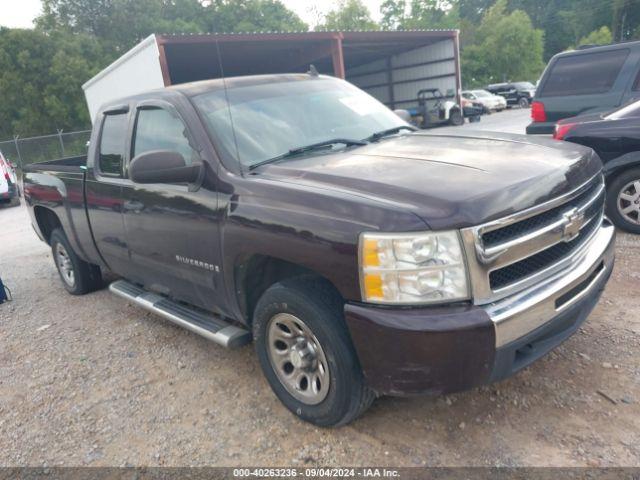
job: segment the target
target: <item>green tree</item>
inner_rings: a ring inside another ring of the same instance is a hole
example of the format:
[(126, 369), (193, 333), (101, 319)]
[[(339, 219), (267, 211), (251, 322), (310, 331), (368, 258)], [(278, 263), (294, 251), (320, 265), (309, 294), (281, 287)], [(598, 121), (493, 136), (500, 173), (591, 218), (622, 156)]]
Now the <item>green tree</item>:
[(525, 12), (518, 10), (507, 13), (507, 0), (497, 0), (495, 4), (486, 12), (476, 33), (476, 41), (464, 49), (462, 53), (462, 66), (463, 82), (466, 87), (479, 86), (498, 81), (509, 80), (535, 80), (542, 71), (544, 64), (542, 59), (544, 42), (544, 33), (540, 30), (533, 28), (531, 21)]
[(105, 47), (115, 52), (124, 52), (151, 33), (183, 32), (188, 33), (205, 30), (205, 9), (197, 0), (43, 0), (43, 12), (36, 22), (38, 28), (48, 32), (63, 31), (91, 35), (99, 38)]
[(441, 0), (412, 0), (408, 2), (405, 0), (385, 0), (381, 5), (381, 13), (382, 15), (381, 24), (384, 29), (396, 29), (400, 30), (419, 29), (453, 29), (458, 28), (460, 23), (459, 6), (457, 1)]
[(578, 46), (583, 45), (606, 45), (612, 43), (612, 33), (608, 26), (603, 26), (598, 29), (593, 31), (579, 40)]
[(205, 4), (197, 0), (43, 0), (43, 13), (37, 20), (38, 27), (46, 32), (61, 31), (89, 34), (99, 38), (105, 47), (115, 52), (122, 53), (152, 33), (176, 33), (307, 30), (307, 25), (294, 13), (286, 8), (280, 0), (213, 0)]
[(613, 0), (614, 4), (613, 9), (612, 34), (614, 40), (619, 41), (640, 39), (640, 0)]
[(537, 0), (509, 0), (509, 11), (522, 10), (529, 15), (534, 27), (545, 31), (545, 44), (544, 57), (545, 61), (555, 54), (573, 46), (579, 43), (580, 39), (604, 25), (611, 25), (613, 14), (613, 3), (620, 0), (547, 0), (543, 1)]
[(379, 29), (379, 25), (371, 19), (371, 15), (367, 7), (359, 0), (341, 0), (337, 8), (329, 12), (325, 17), (324, 24), (318, 26), (318, 30), (375, 30)]
[(267, 31), (308, 31), (308, 26), (295, 13), (285, 7), (281, 1), (277, 0), (213, 0), (205, 10), (205, 16), (208, 22), (203, 30), (214, 32), (244, 32)]
[(102, 47), (95, 37), (84, 35), (74, 35), (58, 32), (49, 35), (39, 31), (15, 29), (0, 29), (0, 91), (4, 92), (0, 106), (0, 138), (9, 138), (16, 134), (23, 136), (39, 135), (54, 132), (58, 129), (69, 131), (86, 128), (90, 123), (81, 85), (103, 67), (106, 56)]

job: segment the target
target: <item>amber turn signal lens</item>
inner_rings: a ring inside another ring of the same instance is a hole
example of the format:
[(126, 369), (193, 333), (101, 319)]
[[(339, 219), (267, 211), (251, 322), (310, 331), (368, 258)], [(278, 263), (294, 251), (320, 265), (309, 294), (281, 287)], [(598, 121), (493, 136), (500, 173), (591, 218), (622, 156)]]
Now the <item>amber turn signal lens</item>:
[(384, 298), (383, 290), (383, 286), (382, 277), (377, 274), (366, 274), (364, 278), (364, 286), (366, 298)]
[(374, 239), (367, 239), (364, 241), (363, 256), (363, 266), (368, 267), (379, 266), (380, 262), (378, 254), (378, 240)]

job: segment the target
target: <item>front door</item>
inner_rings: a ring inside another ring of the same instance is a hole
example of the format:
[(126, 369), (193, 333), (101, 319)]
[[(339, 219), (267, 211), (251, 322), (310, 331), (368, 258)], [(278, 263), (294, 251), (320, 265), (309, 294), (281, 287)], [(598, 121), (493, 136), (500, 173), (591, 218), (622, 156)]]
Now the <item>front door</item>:
[[(203, 308), (220, 313), (224, 311), (225, 298), (220, 265), (219, 225), (217, 215), (217, 192), (205, 186), (191, 192), (187, 184), (136, 184), (127, 179), (127, 184), (123, 186), (123, 218), (132, 261), (135, 265), (137, 280), (147, 288)], [(187, 164), (201, 160), (181, 115), (173, 106), (165, 102), (146, 103), (137, 109), (131, 144), (131, 158), (146, 152), (156, 150), (168, 150), (180, 153)], [(207, 168), (207, 175), (215, 175), (211, 169)]]

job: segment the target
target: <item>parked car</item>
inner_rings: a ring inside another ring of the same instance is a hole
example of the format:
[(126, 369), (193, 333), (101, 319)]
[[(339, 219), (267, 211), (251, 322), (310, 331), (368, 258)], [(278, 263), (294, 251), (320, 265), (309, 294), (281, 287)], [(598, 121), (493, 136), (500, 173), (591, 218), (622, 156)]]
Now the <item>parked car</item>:
[(509, 82), (489, 85), (486, 90), (492, 94), (502, 96), (506, 101), (508, 106), (519, 106), (522, 108), (527, 108), (530, 104), (535, 94), (536, 88), (531, 82)]
[(531, 110), (532, 121), (525, 131), (529, 134), (553, 134), (557, 120), (584, 114), (606, 112), (640, 99), (640, 41), (589, 48), (558, 54), (550, 60), (541, 78)]
[(17, 176), (12, 164), (8, 162), (0, 151), (0, 176), (3, 178), (2, 183), (2, 187), (0, 187), (0, 201), (6, 203), (11, 202), (13, 198), (19, 197), (19, 189)]
[(485, 109), (483, 105), (477, 102), (461, 97), (461, 104), (464, 118), (468, 118), (470, 123), (475, 123), (481, 121), (481, 116), (485, 113)]
[(605, 114), (592, 114), (561, 120), (557, 123), (554, 138), (591, 147), (597, 152), (604, 164), (607, 188), (606, 206), (607, 214), (616, 226), (630, 232), (640, 234), (640, 100), (624, 107)]
[(10, 202), (12, 197), (10, 195), (9, 188), (9, 184), (7, 179), (4, 175), (0, 175), (0, 203), (6, 203)]
[(482, 104), (486, 112), (488, 113), (492, 111), (501, 111), (507, 108), (507, 103), (505, 98), (499, 95), (495, 95), (485, 90), (470, 90), (462, 92), (462, 97), (469, 100)]
[(447, 96), (446, 98), (438, 88), (426, 88), (419, 91), (417, 95), (418, 107), (409, 111), (412, 117), (413, 124), (423, 129), (434, 127), (440, 125), (446, 124), (458, 126), (464, 124), (464, 115), (461, 106), (452, 100), (453, 96)]
[(107, 103), (96, 116), (87, 158), (62, 159), (25, 167), (24, 192), (35, 231), (50, 247), (64, 287), (76, 296), (101, 287), (101, 271), (111, 271), (122, 278), (109, 285), (113, 293), (229, 348), (254, 341), (259, 363), (272, 389), (285, 406), (301, 419), (324, 426), (345, 424), (358, 416), (380, 395), (439, 394), (464, 390), (508, 377), (546, 354), (577, 331), (597, 302), (613, 268), (615, 229), (603, 215), (604, 189), (600, 160), (590, 148), (549, 139), (475, 132), (458, 134), (418, 131), (372, 97), (342, 80), (324, 76), (283, 74), (213, 80), (179, 85)]

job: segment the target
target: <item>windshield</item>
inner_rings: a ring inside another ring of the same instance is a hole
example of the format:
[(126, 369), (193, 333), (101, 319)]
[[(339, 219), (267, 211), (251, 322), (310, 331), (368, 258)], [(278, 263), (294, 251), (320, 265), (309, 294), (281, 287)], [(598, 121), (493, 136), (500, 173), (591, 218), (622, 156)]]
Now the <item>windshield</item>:
[(532, 83), (528, 82), (518, 82), (513, 85), (517, 88), (524, 90), (535, 90), (535, 86)]
[(490, 93), (484, 90), (475, 90), (471, 92), (477, 97), (491, 97), (494, 96)]
[(637, 101), (621, 108), (603, 117), (608, 120), (616, 120), (625, 118), (629, 118), (640, 117), (640, 101)]
[[(321, 77), (300, 81), (277, 82), (229, 89), (209, 92), (194, 97), (194, 102), (206, 121), (207, 128), (226, 156), (237, 160), (245, 167), (285, 154), (290, 150), (336, 138), (362, 140), (377, 132), (407, 124), (383, 104), (361, 90), (342, 80)], [(343, 144), (332, 148), (346, 148)], [(226, 96), (230, 104), (227, 108)]]

